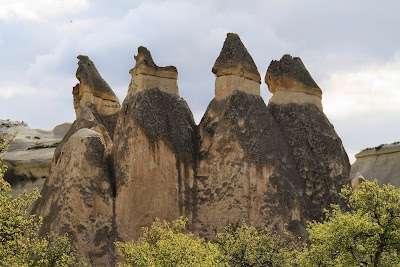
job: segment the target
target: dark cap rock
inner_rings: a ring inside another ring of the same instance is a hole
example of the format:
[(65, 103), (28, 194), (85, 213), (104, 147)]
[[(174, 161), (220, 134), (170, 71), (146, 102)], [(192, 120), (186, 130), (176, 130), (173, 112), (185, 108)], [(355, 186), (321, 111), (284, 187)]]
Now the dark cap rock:
[(293, 57), (287, 54), (285, 54), (279, 61), (276, 60), (272, 60), (269, 66), (265, 77), (265, 81), (268, 86), (270, 91), (273, 93), (280, 90), (285, 91), (296, 91), (319, 96), (320, 98), (322, 94), (321, 90), (314, 80), (299, 57)]
[(230, 75), (236, 75), (245, 77), (245, 78), (253, 80), (261, 84), (261, 78), (257, 68), (251, 56), (237, 34), (233, 33), (228, 33), (221, 51), (211, 71), (217, 76)]
[(130, 70), (130, 75), (136, 75), (141, 74), (159, 77), (164, 78), (177, 79), (178, 72), (175, 66), (171, 66), (161, 67), (157, 66), (154, 62), (150, 52), (146, 47), (140, 46), (138, 49), (138, 55), (134, 57), (136, 61), (136, 64), (134, 68)]

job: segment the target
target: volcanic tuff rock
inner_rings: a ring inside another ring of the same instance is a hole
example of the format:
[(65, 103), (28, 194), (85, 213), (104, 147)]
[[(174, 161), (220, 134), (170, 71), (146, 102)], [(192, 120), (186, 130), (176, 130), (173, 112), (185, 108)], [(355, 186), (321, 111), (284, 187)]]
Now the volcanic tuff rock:
[(237, 34), (232, 33), (228, 33), (219, 56), (216, 61), (211, 71), (216, 75), (215, 88), (215, 99), (218, 100), (223, 99), (230, 95), (235, 90), (239, 90), (249, 94), (258, 95), (260, 94), (260, 87), (261, 79), (257, 68), (253, 60)]
[(397, 187), (400, 187), (400, 142), (395, 142), (397, 143), (381, 145), (377, 147), (373, 148), (369, 148), (364, 150), (356, 155), (356, 160), (353, 164), (351, 168), (351, 177), (355, 177), (358, 172), (367, 180), (372, 180), (376, 178), (379, 184), (385, 184), (389, 183)]
[(67, 234), (78, 248), (78, 252), (89, 259), (94, 266), (113, 266), (114, 261), (113, 257), (114, 251), (113, 244), (115, 233), (113, 223), (113, 200), (112, 187), (109, 179), (110, 175), (107, 162), (106, 144), (101, 134), (87, 128), (83, 128), (74, 133), (62, 147), (61, 156), (53, 161), (50, 175), (41, 193), (43, 197), (35, 204), (34, 213), (43, 216), (43, 223), (40, 233), (44, 235), (53, 232), (59, 235)]
[[(323, 210), (333, 203), (339, 203), (339, 193), (342, 186), (350, 184), (349, 175), (350, 167), (346, 153), (339, 138), (323, 112), (319, 94), (319, 102), (298, 102), (298, 96), (307, 99), (310, 90), (320, 91), (299, 58), (284, 56), (280, 62), (273, 61), (268, 69), (267, 80), (271, 91), (275, 94), (283, 90), (278, 85), (287, 81), (291, 82), (290, 87), (284, 88), (297, 93), (295, 98), (288, 97), (286, 102), (271, 101), (267, 108), (260, 97), (236, 90), (224, 99), (215, 98), (210, 104), (200, 124), (200, 150), (198, 168), (196, 173), (197, 189), (197, 203), (193, 220), (194, 227), (200, 234), (210, 237), (213, 229), (221, 230), (228, 223), (247, 221), (254, 225), (261, 226), (267, 224), (283, 227), (284, 224), (300, 235), (305, 236), (305, 221), (310, 220), (322, 220)], [(237, 65), (245, 65), (243, 57), (235, 61)], [(225, 65), (219, 61), (218, 66)]]
[(12, 194), (14, 197), (20, 194), (26, 189), (29, 193), (36, 187), (41, 190), (45, 181), (49, 174), (49, 169), (54, 152), (57, 145), (61, 140), (71, 126), (70, 122), (56, 126), (53, 130), (48, 131), (30, 128), (26, 123), (8, 120), (0, 120), (0, 134), (5, 133), (12, 135), (17, 132), (13, 142), (10, 145), (3, 162), (8, 168), (4, 176), (5, 180), (11, 184), (12, 188)]
[(177, 78), (178, 74), (176, 67), (172, 66), (160, 67), (155, 64), (149, 51), (146, 47), (140, 46), (138, 49), (138, 55), (134, 57), (136, 61), (135, 67), (129, 71), (132, 76), (128, 91), (128, 95), (130, 94), (134, 94), (145, 89), (156, 88), (164, 92), (178, 96), (179, 94), (177, 82)]
[(77, 72), (76, 73), (76, 77), (80, 82), (73, 88), (74, 106), (77, 118), (79, 116), (83, 108), (88, 102), (94, 105), (96, 112), (105, 116), (109, 116), (118, 113), (120, 106), (118, 99), (108, 84), (100, 75), (94, 64), (87, 56), (79, 55), (78, 58), (79, 59)]
[[(140, 227), (150, 225), (157, 217), (161, 219), (172, 220), (181, 215), (190, 217), (191, 202), (189, 191), (193, 184), (193, 165), (196, 154), (197, 132), (195, 123), (191, 112), (185, 101), (177, 95), (177, 90), (173, 92), (164, 91), (162, 83), (164, 80), (160, 79), (158, 84), (150, 84), (142, 83), (140, 89), (132, 90), (132, 82), (129, 88), (130, 92), (124, 101), (115, 132), (113, 154), (116, 184), (116, 220), (119, 237), (125, 241), (138, 237)], [(140, 47), (135, 68), (139, 69), (143, 62), (153, 62), (147, 49)], [(148, 61), (142, 60), (145, 54)], [(138, 78), (133, 75), (132, 81)], [(160, 86), (153, 89), (154, 85)], [(174, 69), (173, 66), (166, 69)], [(154, 67), (155, 63), (149, 64)]]
[[(42, 191), (43, 198), (36, 204), (35, 212), (44, 216), (43, 233), (53, 230), (57, 233), (69, 232), (95, 265), (113, 260), (114, 251), (112, 240), (128, 241), (138, 237), (142, 226), (150, 226), (156, 217), (170, 221), (182, 215), (189, 218), (189, 228), (202, 236), (212, 238), (215, 230), (221, 230), (226, 224), (246, 221), (254, 225), (282, 228), (286, 225), (300, 236), (306, 237), (305, 225), (308, 220), (322, 220), (323, 210), (333, 203), (339, 203), (338, 193), (343, 185), (350, 185), (350, 165), (340, 139), (322, 111), (321, 91), (299, 59), (286, 55), (279, 61), (273, 61), (268, 69), (266, 80), (273, 96), (267, 107), (259, 95), (260, 76), (252, 58), (236, 34), (228, 34), (221, 52), (213, 68), (216, 75), (215, 96), (197, 128), (187, 103), (178, 94), (176, 67), (157, 67), (146, 47), (139, 47), (135, 67), (130, 71), (132, 78), (121, 110), (105, 108), (100, 101), (80, 97), (75, 103), (79, 110), (77, 119), (56, 150), (51, 167), (51, 172)], [(85, 73), (83, 65), (92, 71), (87, 77), (97, 77), (98, 72), (87, 58), (80, 58), (78, 73)], [(99, 99), (97, 83), (91, 83), (89, 91)], [(86, 76), (81, 76), (78, 92), (88, 84)], [(96, 225), (89, 228), (91, 221)]]
[(265, 82), (267, 83), (269, 90), (273, 95), (269, 102), (279, 104), (286, 104), (290, 103), (305, 104), (310, 103), (316, 105), (322, 113), (322, 105), (321, 101), (322, 95), (322, 91), (315, 82), (299, 57), (292, 57), (289, 55), (284, 55), (279, 61), (273, 60), (269, 66), (265, 78)]

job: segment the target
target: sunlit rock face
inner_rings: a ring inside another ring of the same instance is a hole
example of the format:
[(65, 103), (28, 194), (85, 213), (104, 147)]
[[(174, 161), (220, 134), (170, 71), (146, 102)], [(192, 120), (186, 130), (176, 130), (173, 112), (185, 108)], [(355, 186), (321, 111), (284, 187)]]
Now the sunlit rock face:
[(113, 224), (113, 197), (112, 186), (109, 179), (110, 175), (107, 162), (106, 143), (101, 134), (87, 128), (82, 128), (69, 137), (67, 142), (63, 145), (59, 157), (53, 161), (50, 174), (41, 193), (43, 197), (35, 204), (34, 213), (43, 217), (43, 224), (41, 230), (42, 235), (53, 233), (59, 235), (68, 234), (74, 244), (79, 248), (78, 252), (83, 256), (89, 259), (94, 266), (111, 266), (114, 261), (113, 257), (115, 230)]
[(120, 106), (118, 99), (108, 84), (100, 75), (93, 62), (87, 56), (81, 55), (77, 57), (79, 59), (77, 72), (76, 73), (76, 77), (80, 82), (73, 88), (74, 106), (77, 118), (79, 116), (83, 108), (88, 103), (92, 104), (100, 115), (109, 116), (119, 112)]
[(367, 180), (372, 180), (377, 179), (379, 184), (387, 184), (389, 183), (397, 187), (400, 187), (400, 145), (397, 141), (396, 143), (390, 144), (381, 145), (373, 148), (368, 148), (357, 154), (356, 155), (356, 160), (353, 164), (351, 168), (351, 177), (356, 177), (358, 172), (360, 174)]
[(177, 73), (175, 67), (159, 67), (155, 65), (148, 50), (140, 46), (136, 58), (136, 66), (131, 70), (132, 78), (128, 94), (122, 105), (122, 109), (115, 132), (113, 154), (116, 185), (116, 221), (119, 237), (125, 241), (137, 238), (143, 226), (149, 226), (157, 218), (168, 220), (173, 220), (180, 216), (191, 217), (191, 197), (190, 190), (193, 185), (193, 167), (196, 154), (197, 132), (196, 126), (191, 112), (185, 101), (179, 96), (176, 84)]

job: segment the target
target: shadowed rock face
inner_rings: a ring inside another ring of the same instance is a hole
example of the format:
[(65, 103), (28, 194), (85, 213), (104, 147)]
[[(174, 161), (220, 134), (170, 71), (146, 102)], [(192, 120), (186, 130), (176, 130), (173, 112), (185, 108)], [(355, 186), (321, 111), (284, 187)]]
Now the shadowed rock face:
[(135, 56), (136, 64), (134, 68), (129, 71), (132, 76), (128, 91), (128, 94), (134, 94), (143, 90), (148, 89), (157, 88), (164, 92), (175, 95), (179, 94), (177, 82), (177, 78), (178, 74), (176, 67), (172, 66), (162, 67), (157, 66), (154, 62), (151, 55), (150, 51), (146, 47), (140, 46), (138, 49), (138, 54), (139, 55)]
[(108, 84), (100, 75), (92, 61), (86, 56), (80, 55), (78, 57), (79, 61), (76, 76), (80, 83), (73, 88), (74, 106), (77, 117), (79, 116), (82, 109), (84, 107), (89, 103), (95, 107), (95, 111), (102, 115), (106, 115), (106, 116), (114, 114), (118, 112), (120, 108), (119, 100), (118, 99)]

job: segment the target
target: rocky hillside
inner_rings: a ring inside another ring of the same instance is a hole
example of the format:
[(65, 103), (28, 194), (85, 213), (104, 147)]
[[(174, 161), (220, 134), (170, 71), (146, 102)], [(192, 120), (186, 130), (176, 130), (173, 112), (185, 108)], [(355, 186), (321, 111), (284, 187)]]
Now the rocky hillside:
[(121, 105), (108, 84), (103, 80), (92, 62), (87, 56), (79, 56), (77, 76), (79, 83), (73, 90), (76, 120), (55, 151), (51, 166), (51, 172), (42, 190), (43, 197), (35, 205), (34, 212), (44, 217), (41, 234), (52, 232), (60, 234), (68, 233), (83, 254), (96, 266), (113, 265), (115, 260), (114, 240), (126, 241), (137, 238), (141, 227), (150, 225), (155, 218), (171, 220), (183, 215), (188, 218), (191, 230), (206, 238), (213, 238), (214, 231), (228, 224), (245, 221), (257, 226), (267, 225), (281, 230), (286, 225), (299, 236), (305, 236), (306, 220), (322, 220), (323, 210), (332, 203), (339, 203), (338, 193), (343, 185), (349, 185), (350, 164), (339, 137), (323, 112), (321, 101), (322, 92), (299, 58), (284, 55), (281, 60), (271, 62), (265, 80), (273, 96), (267, 106), (260, 95), (261, 76), (251, 56), (237, 34), (228, 34), (212, 71), (216, 75), (215, 97), (210, 103), (199, 125), (195, 124), (191, 111), (186, 103), (179, 95), (177, 70), (174, 66), (158, 67), (147, 48), (139, 46), (126, 98)]
[(356, 160), (353, 164), (351, 168), (351, 178), (357, 177), (357, 173), (360, 173), (364, 178), (368, 180), (372, 180), (376, 178), (380, 184), (385, 184), (389, 183), (397, 187), (400, 187), (400, 143), (398, 142), (391, 144), (383, 144), (379, 146), (373, 148), (369, 148), (365, 149), (356, 155)]
[(4, 176), (6, 181), (10, 183), (12, 187), (12, 193), (15, 197), (25, 190), (30, 191), (37, 187), (41, 190), (46, 179), (49, 175), (49, 169), (54, 152), (57, 146), (71, 126), (70, 122), (56, 126), (52, 131), (46, 131), (38, 129), (31, 129), (26, 123), (22, 122), (0, 119), (0, 134), (6, 133), (10, 136), (16, 133), (14, 140), (10, 145), (7, 153), (4, 158), (4, 162), (8, 169)]

